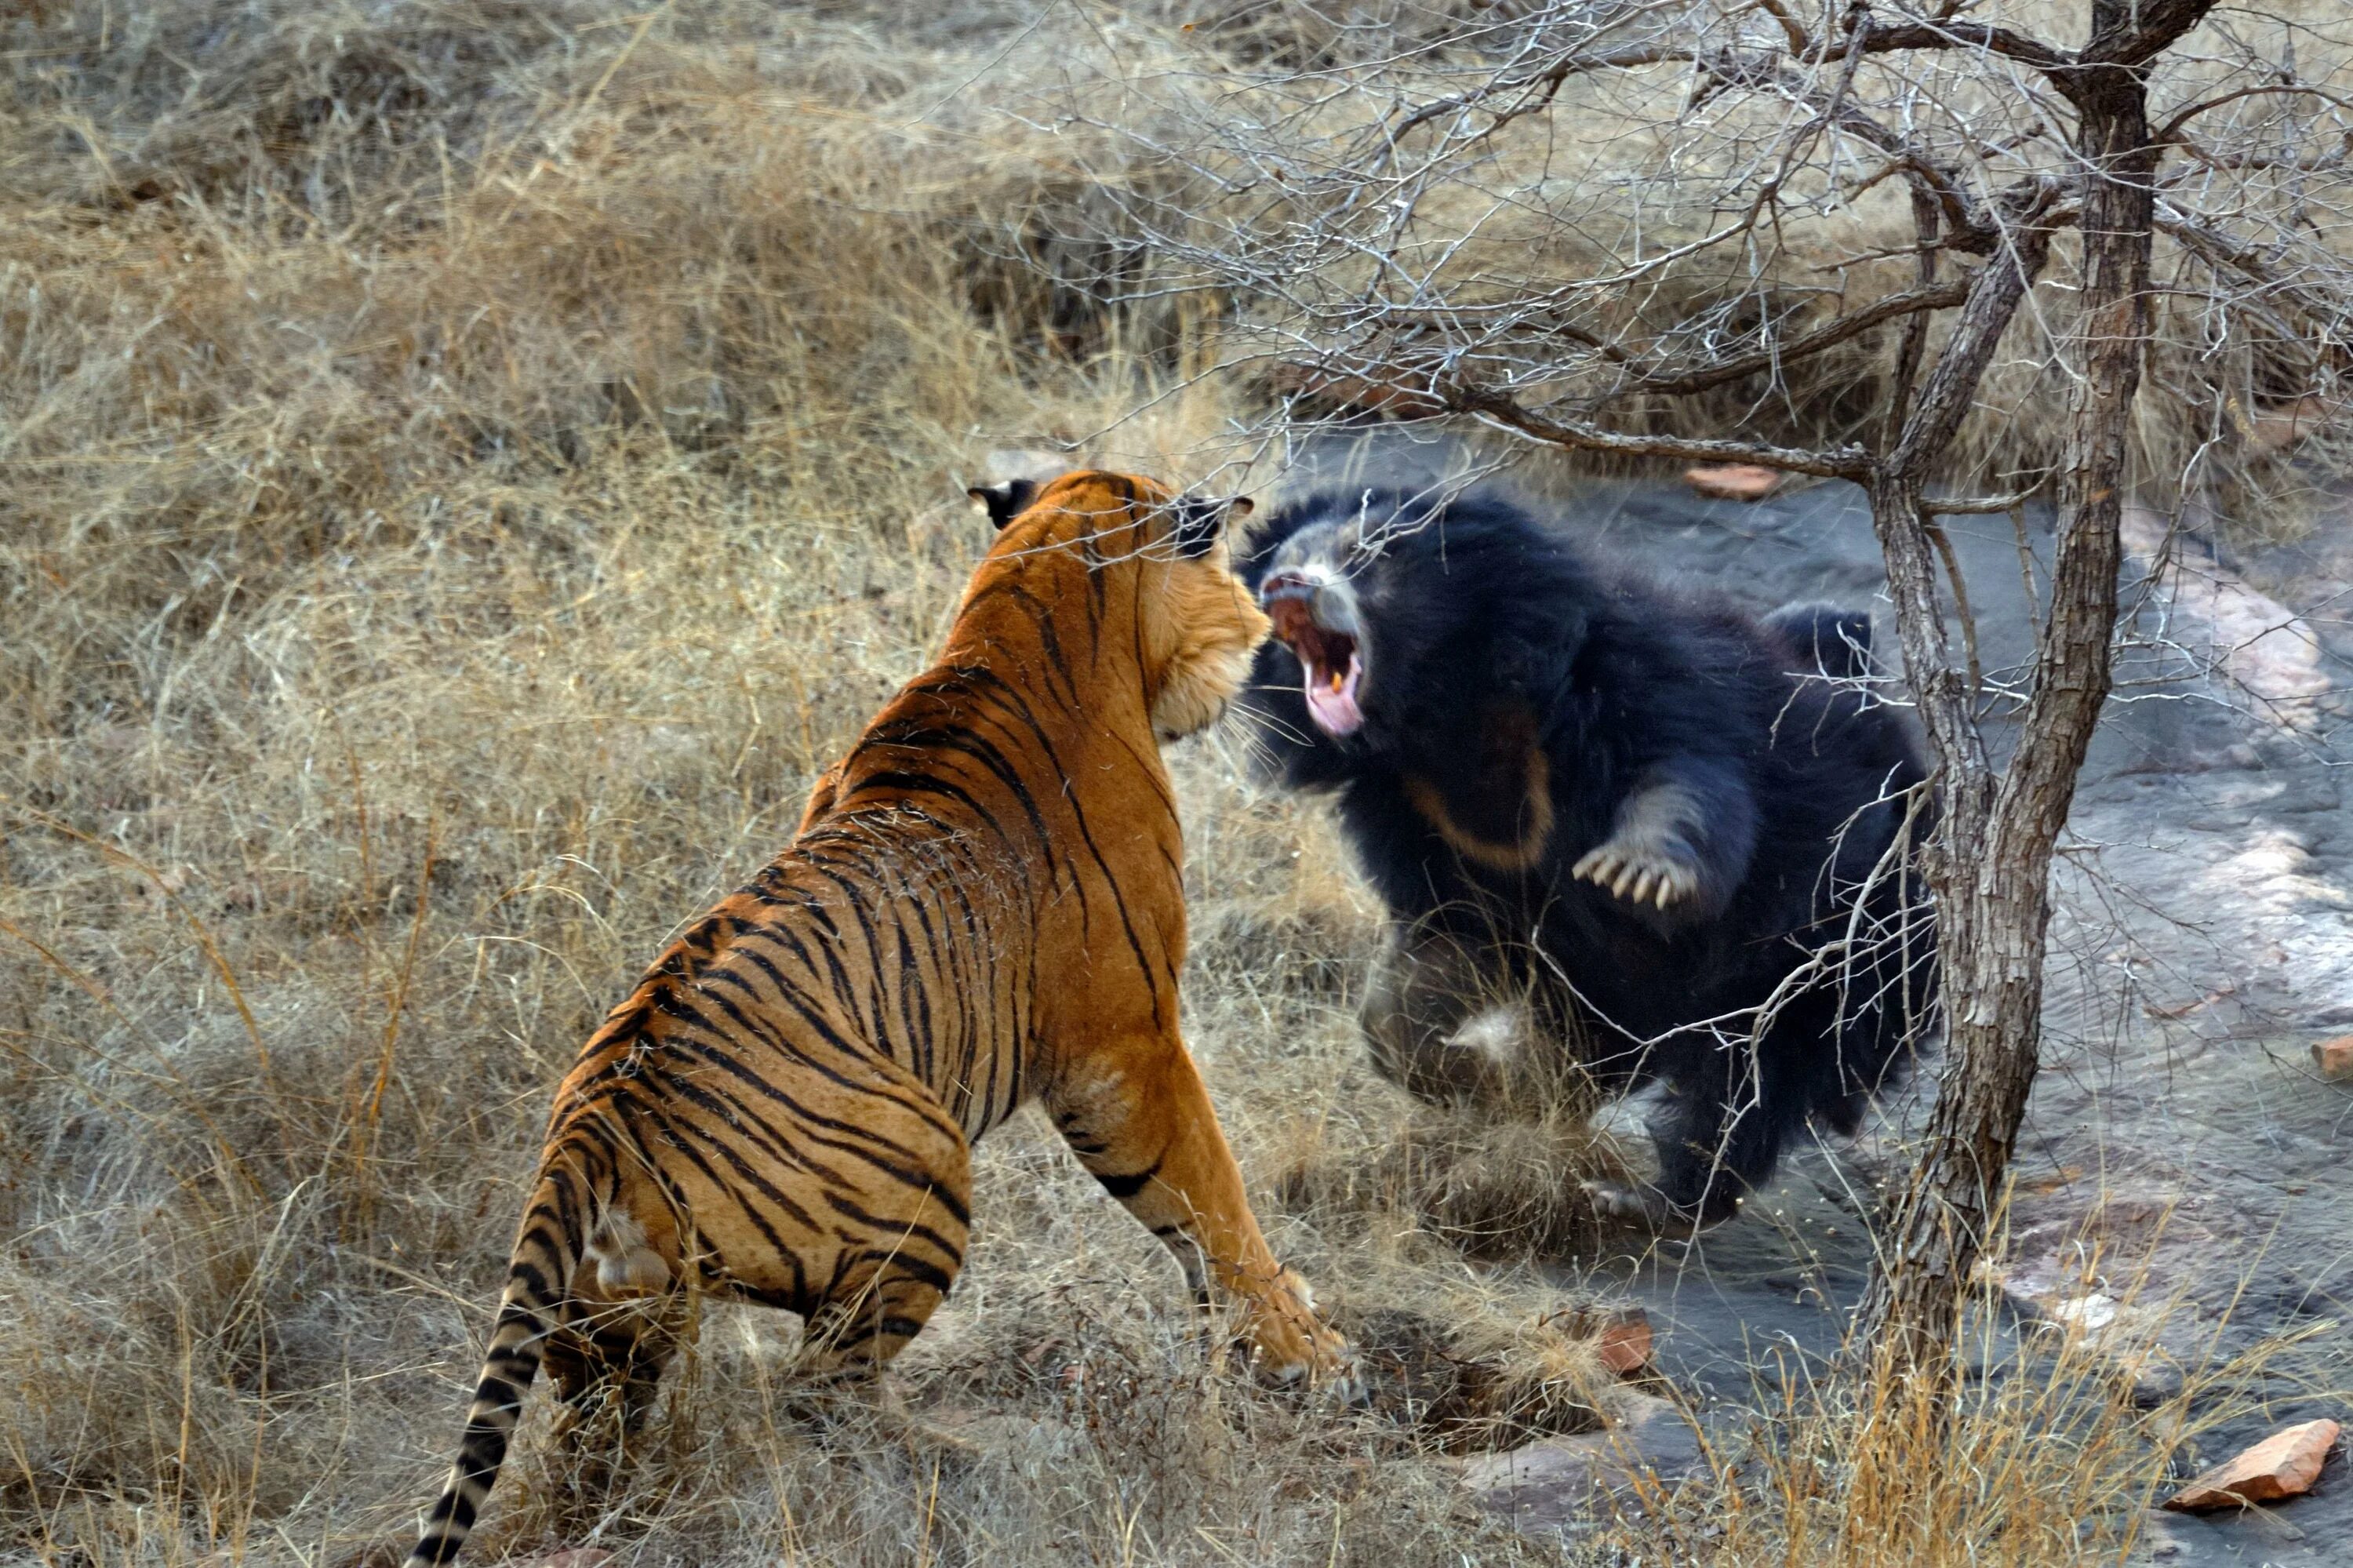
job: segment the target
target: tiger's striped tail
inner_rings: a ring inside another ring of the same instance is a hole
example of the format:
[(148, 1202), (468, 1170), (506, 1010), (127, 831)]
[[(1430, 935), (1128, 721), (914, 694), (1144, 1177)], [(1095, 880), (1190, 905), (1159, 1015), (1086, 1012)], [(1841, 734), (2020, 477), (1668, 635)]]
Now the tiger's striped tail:
[(577, 1172), (549, 1162), (543, 1164), (513, 1251), (507, 1283), (453, 1468), (406, 1563), (406, 1568), (435, 1568), (451, 1561), (461, 1550), (502, 1466), (526, 1395), (542, 1365), (546, 1338), (555, 1326), (586, 1249), (586, 1232), (592, 1207)]

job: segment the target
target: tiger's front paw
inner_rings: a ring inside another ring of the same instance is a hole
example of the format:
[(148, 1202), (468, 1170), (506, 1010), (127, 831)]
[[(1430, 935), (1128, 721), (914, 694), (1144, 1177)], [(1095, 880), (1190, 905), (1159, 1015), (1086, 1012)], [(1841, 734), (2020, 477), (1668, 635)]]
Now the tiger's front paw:
[(1592, 883), (1617, 898), (1666, 911), (1692, 899), (1701, 888), (1701, 866), (1697, 855), (1680, 842), (1651, 834), (1620, 833), (1581, 856), (1571, 870), (1573, 877)]
[(1285, 1266), (1273, 1283), (1247, 1303), (1244, 1336), (1253, 1370), (1262, 1381), (1279, 1387), (1304, 1387), (1325, 1391), (1349, 1404), (1363, 1404), (1368, 1392), (1358, 1354), (1344, 1337), (1328, 1326), (1314, 1308), (1312, 1290), (1296, 1272)]

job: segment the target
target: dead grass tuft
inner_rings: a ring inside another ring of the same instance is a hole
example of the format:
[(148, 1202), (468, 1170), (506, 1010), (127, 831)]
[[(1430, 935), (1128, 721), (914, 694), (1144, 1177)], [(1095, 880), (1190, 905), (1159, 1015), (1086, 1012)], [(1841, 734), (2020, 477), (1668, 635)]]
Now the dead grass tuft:
[(1326, 1134), (1280, 1175), (1279, 1198), (1292, 1209), (1344, 1224), (1343, 1216), (1371, 1216), (1369, 1223), (1414, 1224), (1475, 1258), (1594, 1256), (1609, 1234), (1578, 1185), (1588, 1178), (1625, 1178), (1628, 1164), (1604, 1135), (1597, 1134), (1573, 1108), (1538, 1110), (1525, 1119), (1425, 1109), (1400, 1112), (1376, 1142), (1341, 1146)]

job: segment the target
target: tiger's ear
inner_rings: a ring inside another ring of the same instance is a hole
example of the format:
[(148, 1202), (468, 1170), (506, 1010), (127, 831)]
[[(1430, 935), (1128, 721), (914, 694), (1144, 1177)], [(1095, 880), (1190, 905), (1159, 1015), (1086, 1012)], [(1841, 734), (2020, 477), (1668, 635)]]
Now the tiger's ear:
[(1178, 558), (1193, 558), (1207, 554), (1219, 538), (1229, 518), (1247, 516), (1255, 507), (1250, 497), (1210, 498), (1180, 497), (1170, 504), (1174, 524), (1170, 539)]
[(993, 525), (1000, 532), (1030, 504), (1041, 488), (1036, 480), (1012, 479), (995, 485), (972, 487), (967, 492), (968, 496), (984, 508)]

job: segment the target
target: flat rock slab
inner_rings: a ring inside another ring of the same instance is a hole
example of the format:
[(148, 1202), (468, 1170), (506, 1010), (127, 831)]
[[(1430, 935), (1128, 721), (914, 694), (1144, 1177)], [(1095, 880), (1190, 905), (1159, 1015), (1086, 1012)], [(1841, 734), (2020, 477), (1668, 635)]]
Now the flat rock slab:
[(1639, 1511), (1651, 1497), (1707, 1469), (1701, 1434), (1681, 1409), (1665, 1400), (1641, 1395), (1621, 1423), (1609, 1431), (1547, 1439), (1506, 1451), (1479, 1456), (1464, 1462), (1459, 1482), (1482, 1506), (1522, 1530), (1533, 1531), (1571, 1530), (1615, 1510)]

